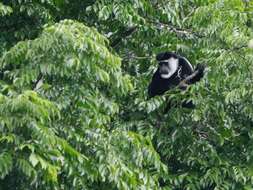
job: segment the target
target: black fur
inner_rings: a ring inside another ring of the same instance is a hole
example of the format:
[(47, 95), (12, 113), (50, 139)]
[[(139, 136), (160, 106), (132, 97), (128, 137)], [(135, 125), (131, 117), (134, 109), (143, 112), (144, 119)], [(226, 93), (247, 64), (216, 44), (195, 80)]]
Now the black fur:
[[(162, 78), (159, 70), (159, 66), (158, 68), (154, 74), (148, 88), (148, 94), (150, 98), (155, 96), (164, 94), (167, 91), (179, 85), (179, 83), (194, 72), (194, 71), (190, 63), (183, 57), (171, 52), (166, 52), (162, 53), (159, 53), (156, 57), (157, 61), (161, 62), (160, 63), (164, 60), (166, 60), (172, 57), (174, 58), (178, 58), (179, 60), (179, 64), (178, 62), (179, 67), (177, 70), (170, 78), (166, 79)], [(204, 75), (204, 71), (205, 67), (204, 65), (197, 65), (195, 71), (199, 70), (198, 71), (197, 75), (195, 77), (188, 81), (187, 85), (193, 84), (200, 80)], [(180, 89), (184, 90), (184, 86)]]

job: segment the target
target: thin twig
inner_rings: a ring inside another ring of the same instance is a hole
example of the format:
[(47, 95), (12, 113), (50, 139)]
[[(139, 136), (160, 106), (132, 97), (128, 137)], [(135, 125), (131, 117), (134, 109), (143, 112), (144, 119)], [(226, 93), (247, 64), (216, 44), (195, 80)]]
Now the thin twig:
[(166, 28), (171, 31), (179, 35), (191, 36), (195, 36), (199, 38), (202, 38), (206, 36), (202, 34), (200, 34), (189, 29), (179, 28), (168, 23), (163, 23), (159, 21), (148, 20), (146, 19), (147, 22), (154, 24), (159, 28), (162, 29), (162, 28)]
[(196, 77), (198, 73), (199, 75), (199, 70), (194, 71), (191, 75), (188, 76), (178, 84), (179, 87), (183, 87), (187, 86), (187, 85), (191, 79), (192, 80), (195, 76)]

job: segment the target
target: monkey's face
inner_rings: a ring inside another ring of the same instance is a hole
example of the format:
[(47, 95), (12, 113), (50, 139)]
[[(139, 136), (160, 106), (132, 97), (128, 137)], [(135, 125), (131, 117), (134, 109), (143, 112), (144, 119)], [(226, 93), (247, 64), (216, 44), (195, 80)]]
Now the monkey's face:
[(177, 70), (178, 69), (179, 59), (176, 57), (173, 56), (169, 57), (169, 58), (165, 60), (161, 60), (159, 63), (159, 71), (161, 78), (167, 79), (171, 77)]

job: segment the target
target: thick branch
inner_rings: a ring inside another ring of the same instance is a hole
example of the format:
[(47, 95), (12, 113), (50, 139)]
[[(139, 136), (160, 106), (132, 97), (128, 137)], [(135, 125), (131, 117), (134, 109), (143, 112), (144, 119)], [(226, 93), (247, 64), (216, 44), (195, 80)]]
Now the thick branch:
[(35, 92), (36, 91), (43, 85), (43, 77), (41, 73), (40, 73), (37, 79), (34, 83), (32, 88)]

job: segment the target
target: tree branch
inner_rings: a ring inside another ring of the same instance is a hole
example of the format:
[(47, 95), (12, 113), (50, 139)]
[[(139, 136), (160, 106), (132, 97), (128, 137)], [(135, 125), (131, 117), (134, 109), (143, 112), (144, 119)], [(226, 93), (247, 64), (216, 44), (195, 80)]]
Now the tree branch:
[(136, 31), (137, 27), (135, 26), (133, 27), (131, 27), (129, 28), (120, 35), (122, 36), (120, 36), (113, 41), (111, 43), (111, 47), (115, 48), (121, 41), (123, 39), (131, 35)]
[(202, 38), (206, 36), (202, 34), (200, 34), (189, 29), (179, 28), (172, 25), (168, 23), (163, 23), (159, 21), (160, 22), (151, 20), (145, 20), (148, 22), (156, 25), (157, 28), (161, 29), (166, 28), (170, 31), (176, 33), (178, 35), (190, 36), (194, 36), (200, 38)]
[(188, 86), (188, 84), (190, 81), (191, 80), (198, 75), (200, 71), (198, 70), (194, 71), (191, 75), (188, 76), (178, 84), (179, 89), (180, 88), (184, 88)]
[(33, 85), (32, 89), (34, 90), (32, 91), (36, 91), (42, 86), (43, 82), (43, 75), (40, 73), (37, 79)]

